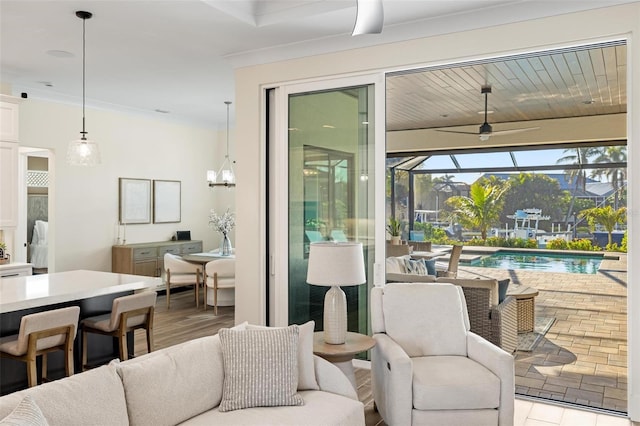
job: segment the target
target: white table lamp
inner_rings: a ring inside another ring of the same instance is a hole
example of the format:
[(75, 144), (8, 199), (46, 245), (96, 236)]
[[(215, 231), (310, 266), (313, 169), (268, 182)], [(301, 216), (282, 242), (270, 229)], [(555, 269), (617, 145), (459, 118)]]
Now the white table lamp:
[(347, 320), (346, 295), (339, 286), (364, 284), (366, 280), (362, 243), (344, 242), (316, 242), (310, 244), (307, 282), (312, 285), (327, 286), (331, 287), (325, 296), (324, 305), (324, 341), (329, 344), (344, 344), (346, 340)]

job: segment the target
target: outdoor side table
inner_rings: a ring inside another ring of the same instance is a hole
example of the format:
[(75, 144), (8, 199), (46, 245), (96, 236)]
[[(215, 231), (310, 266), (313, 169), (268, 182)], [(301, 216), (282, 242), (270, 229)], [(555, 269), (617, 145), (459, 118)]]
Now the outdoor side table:
[(506, 296), (513, 296), (517, 302), (517, 329), (518, 333), (534, 331), (535, 319), (535, 298), (539, 293), (537, 289), (525, 286), (510, 286)]

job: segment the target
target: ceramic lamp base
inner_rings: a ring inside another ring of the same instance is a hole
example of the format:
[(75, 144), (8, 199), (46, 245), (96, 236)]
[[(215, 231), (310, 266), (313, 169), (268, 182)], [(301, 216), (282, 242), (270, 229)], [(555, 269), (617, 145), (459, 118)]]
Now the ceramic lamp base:
[(324, 341), (328, 344), (344, 344), (346, 340), (347, 328), (347, 319), (346, 296), (344, 292), (337, 286), (333, 286), (326, 292), (324, 303), (324, 313), (323, 317), (324, 327)]

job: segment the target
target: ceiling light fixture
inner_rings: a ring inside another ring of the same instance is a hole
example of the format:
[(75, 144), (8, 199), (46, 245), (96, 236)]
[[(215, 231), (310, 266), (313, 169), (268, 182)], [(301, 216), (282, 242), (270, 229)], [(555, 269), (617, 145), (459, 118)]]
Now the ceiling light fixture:
[(87, 139), (86, 136), (88, 132), (85, 129), (85, 91), (86, 51), (85, 28), (86, 20), (92, 18), (92, 13), (84, 11), (77, 11), (75, 15), (83, 20), (82, 55), (82, 124), (81, 139), (70, 142), (67, 151), (67, 161), (70, 165), (85, 166), (94, 166), (101, 163), (99, 149), (96, 143)]
[(357, 4), (357, 10), (356, 21), (352, 32), (352, 36), (366, 34), (378, 34), (382, 32), (384, 19), (382, 0), (356, 0)]
[(235, 187), (235, 175), (233, 169), (232, 163), (229, 158), (229, 107), (232, 102), (228, 101), (224, 101), (227, 107), (226, 136), (226, 153), (225, 158), (221, 166), (217, 172), (210, 170), (207, 171), (207, 180), (210, 187), (223, 186), (228, 187)]

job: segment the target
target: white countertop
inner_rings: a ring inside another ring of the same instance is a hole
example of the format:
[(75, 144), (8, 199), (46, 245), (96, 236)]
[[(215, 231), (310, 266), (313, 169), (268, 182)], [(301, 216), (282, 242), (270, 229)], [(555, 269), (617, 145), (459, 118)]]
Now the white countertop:
[(7, 270), (18, 269), (28, 267), (30, 267), (34, 266), (30, 263), (17, 262), (13, 262), (13, 263), (0, 264), (0, 271)]
[(6, 278), (0, 278), (0, 313), (5, 313), (60, 303), (127, 291), (149, 288), (153, 289), (161, 283), (160, 278), (106, 272), (82, 270), (71, 271), (37, 275)]

